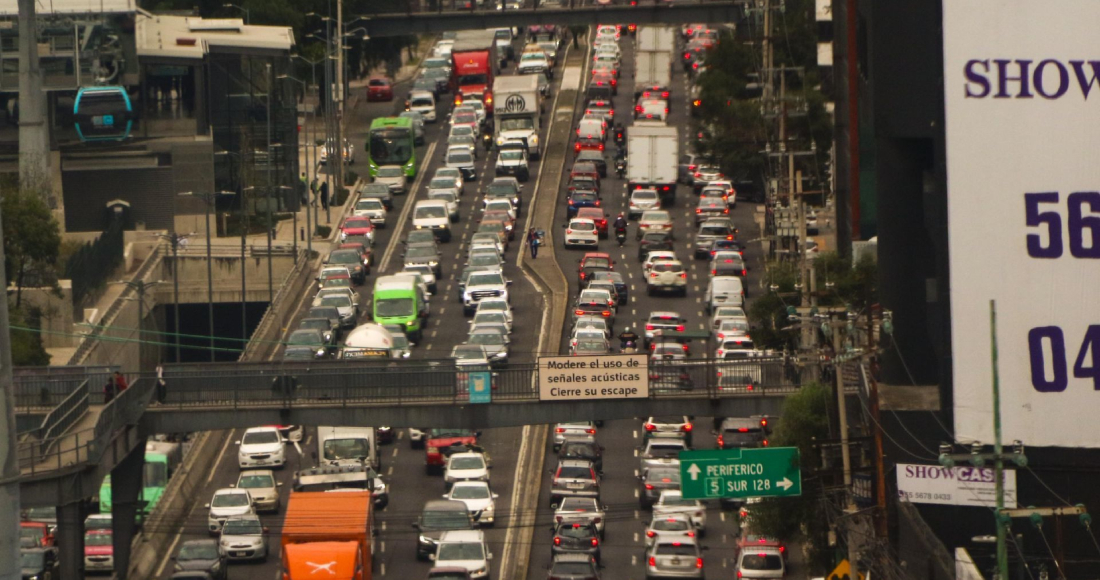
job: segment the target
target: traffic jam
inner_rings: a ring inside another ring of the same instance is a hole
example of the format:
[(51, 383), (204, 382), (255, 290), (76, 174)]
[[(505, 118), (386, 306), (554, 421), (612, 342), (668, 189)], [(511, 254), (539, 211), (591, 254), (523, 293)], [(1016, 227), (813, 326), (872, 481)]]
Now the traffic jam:
[[(691, 85), (718, 33), (703, 25), (668, 28), (599, 25), (575, 47), (558, 26), (443, 34), (410, 81), (368, 83), (369, 129), (364, 124), (358, 165), (368, 172), (317, 277), (314, 295), (305, 298), (287, 333), (283, 360), (371, 359), (397, 365), (445, 359), (461, 369), (485, 370), (551, 353), (582, 355), (649, 353), (651, 390), (691, 390), (697, 377), (678, 371), (684, 360), (756, 358), (744, 309), (760, 250), (739, 240), (758, 237), (751, 203), (738, 203), (733, 183), (694, 154), (690, 115)], [(751, 533), (751, 503), (718, 504), (680, 497), (678, 455), (681, 450), (766, 446), (770, 418), (655, 416), (619, 421), (554, 425), (544, 450), (530, 449), (529, 428), (498, 428), (482, 432), (441, 425), (397, 430), (386, 427), (263, 427), (233, 431), (204, 484), (209, 503), (195, 506), (156, 575), (165, 579), (197, 570), (214, 578), (316, 578), (319, 562), (329, 562), (347, 578), (496, 578), (524, 552), (528, 577), (553, 579), (738, 577), (779, 579), (788, 573), (785, 543)], [(537, 251), (553, 254), (570, 283), (572, 298), (561, 345), (542, 344), (540, 329), (545, 300), (517, 264), (521, 253), (531, 260)], [(570, 105), (557, 99), (570, 70), (581, 73), (563, 175), (540, 174), (555, 111)], [(552, 180), (560, 197), (553, 236), (530, 230), (526, 221), (541, 180)], [(537, 485), (540, 493), (531, 544), (518, 544), (519, 489)], [(753, 376), (716, 377), (722, 389), (752, 389)], [(717, 340), (701, 342), (683, 338), (690, 331), (712, 331)], [(344, 153), (355, 161), (350, 141)]]

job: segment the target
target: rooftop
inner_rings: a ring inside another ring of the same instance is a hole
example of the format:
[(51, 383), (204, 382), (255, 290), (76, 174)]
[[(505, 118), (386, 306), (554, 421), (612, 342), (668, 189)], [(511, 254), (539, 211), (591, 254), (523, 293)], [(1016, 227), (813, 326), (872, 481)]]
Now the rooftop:
[[(136, 23), (136, 42), (138, 55), (142, 57), (163, 57), (202, 60), (212, 47), (226, 47), (285, 51), (289, 51), (294, 44), (294, 37), (290, 27), (247, 25), (240, 19), (205, 19), (197, 17), (158, 15), (139, 12)], [(123, 0), (103, 0), (107, 2), (117, 2)]]

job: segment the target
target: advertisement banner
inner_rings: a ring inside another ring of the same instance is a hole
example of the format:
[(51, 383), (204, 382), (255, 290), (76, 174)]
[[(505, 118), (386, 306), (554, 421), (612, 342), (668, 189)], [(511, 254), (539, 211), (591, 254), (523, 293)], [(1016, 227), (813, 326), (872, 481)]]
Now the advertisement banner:
[(955, 439), (989, 442), (993, 439), (990, 301), (996, 301), (1001, 409), (1004, 441), (1020, 440), (1031, 446), (1100, 447), (1094, 412), (1100, 400), (1100, 165), (1096, 158), (1100, 142), (1100, 48), (1094, 26), (1100, 19), (1100, 3), (1090, 0), (1064, 0), (1056, 5), (990, 0), (943, 2), (945, 116)]
[[(944, 467), (937, 465), (896, 464), (898, 496), (900, 500), (915, 503), (968, 506), (996, 507), (994, 470), (990, 468), (980, 468), (967, 466)], [(1006, 469), (1003, 474), (1005, 499), (1004, 504), (1006, 508), (1017, 508), (1016, 489), (1016, 474), (1014, 470)]]

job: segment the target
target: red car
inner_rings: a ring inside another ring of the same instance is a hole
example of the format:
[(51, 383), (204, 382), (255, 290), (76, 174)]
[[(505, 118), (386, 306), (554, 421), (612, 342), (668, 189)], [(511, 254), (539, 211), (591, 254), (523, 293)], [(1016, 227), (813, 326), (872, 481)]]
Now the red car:
[(379, 101), (392, 101), (394, 98), (394, 93), (392, 85), (389, 79), (378, 77), (368, 79), (367, 92), (367, 98), (368, 102)]
[(606, 239), (608, 236), (608, 221), (605, 213), (602, 208), (591, 207), (579, 208), (575, 218), (590, 219), (594, 221), (597, 228), (599, 239)]
[(55, 546), (55, 540), (53, 535), (49, 533), (49, 529), (47, 524), (42, 522), (32, 522), (24, 521), (20, 522), (21, 530), (21, 546), (32, 547), (50, 547)]
[(616, 74), (609, 72), (597, 71), (592, 74), (591, 84), (598, 86), (608, 85), (611, 86), (613, 95), (617, 95), (617, 83)]
[(452, 453), (466, 451), (468, 446), (476, 446), (478, 442), (478, 436), (477, 432), (464, 429), (430, 429), (425, 437), (426, 463), (426, 473), (442, 473), (449, 457)]
[(346, 218), (341, 228), (341, 242), (347, 242), (348, 238), (359, 237), (365, 237), (368, 241), (368, 245), (373, 244), (374, 232), (374, 228), (369, 219), (370, 218), (353, 216)]
[(582, 281), (587, 279), (593, 273), (597, 271), (612, 271), (614, 263), (608, 253), (596, 252), (590, 252), (585, 254), (579, 263), (579, 276)]

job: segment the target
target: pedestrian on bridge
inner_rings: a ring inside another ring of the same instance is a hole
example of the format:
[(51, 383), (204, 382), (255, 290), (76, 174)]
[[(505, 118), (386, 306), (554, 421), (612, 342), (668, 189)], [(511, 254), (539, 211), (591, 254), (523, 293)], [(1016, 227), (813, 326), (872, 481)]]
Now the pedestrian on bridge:
[(115, 371), (113, 377), (113, 381), (115, 385), (116, 394), (119, 395), (123, 392), (128, 388), (128, 384), (125, 378), (119, 371)]

